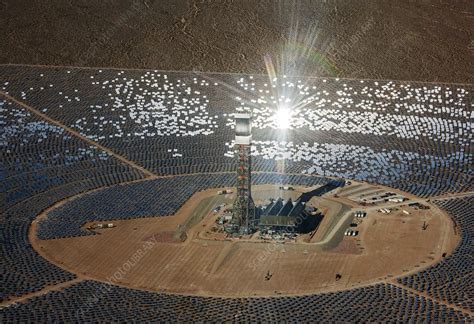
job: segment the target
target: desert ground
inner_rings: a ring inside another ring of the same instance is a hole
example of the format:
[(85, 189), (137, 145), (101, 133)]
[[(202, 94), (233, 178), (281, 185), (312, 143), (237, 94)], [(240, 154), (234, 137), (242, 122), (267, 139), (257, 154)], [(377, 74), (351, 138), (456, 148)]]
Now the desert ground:
[(318, 76), (472, 83), (474, 71), (474, 9), (470, 0), (378, 1), (324, 0), (298, 1), (282, 0), (200, 1), (196, 0), (158, 1), (149, 0), (121, 1), (86, 0), (78, 1), (35, 1), (1, 0), (2, 30), (0, 37), (0, 64), (17, 63), (25, 64), (137, 68), (169, 70), (258, 73), (265, 73), (264, 55), (270, 55), (276, 63), (278, 73)]
[[(427, 202), (414, 196), (388, 188), (360, 183), (353, 184), (334, 193), (329, 193), (310, 202), (326, 210), (324, 219), (311, 243), (295, 242), (261, 242), (250, 240), (205, 238), (198, 234), (206, 229), (215, 219), (214, 207), (233, 200), (228, 197), (216, 194), (217, 188), (196, 193), (174, 216), (114, 221), (115, 228), (98, 230), (99, 235), (49, 240), (38, 240), (35, 236), (36, 222), (32, 226), (30, 238), (36, 250), (51, 262), (82, 277), (145, 290), (210, 296), (263, 296), (304, 294), (345, 289), (377, 282), (394, 282), (395, 278), (416, 272), (439, 261), (444, 253), (450, 253), (458, 243), (460, 237), (454, 233), (452, 219), (432, 204), (429, 210), (417, 210), (406, 205), (410, 202)], [(410, 199), (402, 203), (385, 203), (362, 207), (356, 200), (378, 193), (391, 191)], [(200, 217), (187, 230), (186, 239), (182, 242), (173, 238), (178, 225), (188, 223), (196, 214)], [(274, 185), (255, 186), (255, 195), (260, 199), (269, 194), (279, 194)], [(350, 222), (360, 222), (356, 229), (361, 233), (355, 237), (343, 236)], [(296, 187), (294, 192), (284, 192), (286, 198), (294, 198), (310, 188)], [(367, 210), (367, 218), (357, 219), (348, 210)], [(382, 207), (398, 207), (389, 214), (383, 214), (377, 211)], [(421, 230), (424, 222), (429, 223), (429, 230)], [(269, 281), (264, 279), (269, 271), (273, 275)], [(336, 281), (335, 274), (341, 274), (342, 278)], [(403, 214), (403, 210), (409, 211), (409, 215)], [(204, 205), (206, 213), (201, 212)]]

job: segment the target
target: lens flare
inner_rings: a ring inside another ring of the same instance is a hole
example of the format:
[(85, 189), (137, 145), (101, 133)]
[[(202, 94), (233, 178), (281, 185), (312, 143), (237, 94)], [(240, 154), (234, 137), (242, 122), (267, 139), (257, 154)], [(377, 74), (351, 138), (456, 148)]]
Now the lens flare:
[(277, 111), (275, 115), (275, 120), (277, 128), (282, 129), (286, 129), (290, 128), (291, 122), (291, 113), (289, 109), (285, 107), (280, 107)]

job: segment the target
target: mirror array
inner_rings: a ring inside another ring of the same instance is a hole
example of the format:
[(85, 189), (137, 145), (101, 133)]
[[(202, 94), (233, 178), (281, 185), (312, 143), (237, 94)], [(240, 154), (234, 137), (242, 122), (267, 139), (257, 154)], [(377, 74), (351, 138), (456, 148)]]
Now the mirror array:
[[(0, 270), (4, 281), (0, 297), (3, 301), (73, 279), (75, 275), (50, 264), (33, 249), (28, 238), (28, 228), (36, 216), (56, 202), (97, 188), (108, 187), (88, 194), (51, 212), (48, 218), (39, 222), (39, 237), (45, 239), (86, 235), (81, 226), (88, 221), (171, 215), (196, 191), (208, 188), (233, 185), (233, 174), (223, 174), (235, 170), (232, 145), (234, 134), (232, 115), (240, 111), (252, 111), (254, 146), (252, 154), (256, 173), (254, 183), (322, 184), (328, 176), (343, 177), (384, 184), (425, 197), (473, 190), (472, 120), (473, 116), (472, 85), (430, 84), (413, 82), (280, 77), (271, 81), (266, 76), (102, 69), (43, 68), (22, 66), (1, 66), (0, 71), (0, 90), (158, 175), (180, 175), (171, 178), (145, 179), (145, 175), (105, 152), (5, 99), (0, 100), (0, 144), (2, 151), (2, 210), (0, 232), (3, 249)], [(115, 320), (158, 318), (169, 319), (264, 320), (313, 319), (367, 321), (383, 320), (462, 321), (473, 320), (467, 314), (401, 288), (385, 284), (334, 293), (295, 297), (222, 299), (161, 294), (116, 287), (104, 288), (104, 284), (92, 281), (83, 281), (68, 288), (31, 298), (21, 304), (14, 304), (0, 310), (0, 321), (22, 319), (26, 321)], [(454, 277), (470, 278), (472, 256), (472, 200), (439, 201), (441, 207), (447, 209), (460, 228), (461, 242), (455, 252), (437, 265), (412, 276), (399, 279), (399, 283), (466, 310), (473, 309), (470, 283)], [(283, 130), (279, 122), (279, 111), (284, 111), (288, 120)], [(157, 197), (167, 197), (170, 205), (155, 203)], [(115, 204), (98, 204), (112, 199)], [(87, 309), (79, 314), (73, 313), (78, 309)], [(153, 203), (143, 205), (145, 198)]]
[[(288, 141), (307, 152), (304, 157), (287, 153), (285, 173), (323, 173), (328, 176), (343, 176), (347, 174), (354, 178), (371, 182), (377, 179), (366, 166), (385, 171), (383, 183), (424, 197), (448, 191), (459, 190), (470, 184), (469, 166), (473, 161), (473, 155), (469, 148), (472, 137), (472, 87), (468, 85), (441, 85), (411, 82), (280, 77), (270, 81), (266, 76), (199, 74), (176, 72), (54, 68), (44, 69), (10, 66), (4, 69), (2, 89), (45, 112), (51, 117), (152, 171), (164, 175), (207, 172), (234, 171), (236, 165), (228, 146), (234, 137), (232, 115), (238, 111), (249, 111), (253, 113), (254, 138), (277, 150)], [(255, 155), (254, 171), (281, 171), (270, 154)], [(277, 129), (275, 117), (282, 106), (289, 112), (289, 129)], [(347, 149), (355, 146), (359, 155), (348, 165)], [(319, 146), (320, 150), (305, 148)], [(333, 159), (326, 158), (335, 152)]]
[[(390, 81), (384, 82), (375, 81), (331, 80), (338, 83), (338, 89), (324, 86), (328, 81), (323, 79), (316, 85), (307, 84), (301, 80), (294, 82), (274, 79), (271, 85), (266, 83), (260, 88), (253, 81), (249, 90), (249, 83), (255, 79), (251, 75), (247, 81), (244, 77), (237, 81), (244, 90), (255, 94), (256, 99), (246, 100), (236, 97), (240, 104), (236, 109), (240, 111), (252, 111), (255, 117), (253, 127), (260, 129), (278, 129), (278, 122), (276, 118), (278, 109), (286, 109), (290, 128), (314, 131), (332, 131), (380, 136), (393, 136), (403, 139), (415, 139), (426, 138), (430, 140), (455, 144), (466, 143), (472, 138), (470, 133), (471, 125), (465, 119), (472, 116), (468, 101), (470, 93), (466, 89), (435, 86), (417, 86)], [(229, 117), (228, 126), (234, 121)]]
[(73, 279), (75, 275), (59, 268), (42, 258), (32, 247), (28, 238), (28, 231), (31, 223), (38, 214), (56, 202), (82, 192), (127, 181), (143, 178), (141, 173), (120, 162), (106, 153), (72, 136), (63, 129), (42, 120), (15, 104), (0, 98), (0, 137), (2, 188), (0, 227), (0, 238), (2, 245), (2, 253), (0, 267), (0, 273), (2, 277), (2, 288), (0, 292), (0, 300), (6, 300), (12, 297), (19, 296), (43, 289), (44, 287)]
[(467, 314), (436, 303), (425, 297), (411, 294), (401, 288), (387, 284), (380, 284), (357, 289), (307, 296), (271, 298), (228, 298), (198, 297), (153, 293), (113, 286), (89, 280), (78, 283), (61, 291), (56, 291), (37, 297), (32, 298), (27, 302), (10, 307), (0, 313), (0, 319), (7, 322), (14, 320), (25, 322), (44, 320), (49, 322), (64, 321), (68, 322), (79, 321), (112, 321), (117, 322), (142, 320), (147, 321), (209, 321), (270, 322), (292, 321), (301, 322), (339, 322), (343, 320), (349, 322), (450, 322), (462, 322), (472, 320)]

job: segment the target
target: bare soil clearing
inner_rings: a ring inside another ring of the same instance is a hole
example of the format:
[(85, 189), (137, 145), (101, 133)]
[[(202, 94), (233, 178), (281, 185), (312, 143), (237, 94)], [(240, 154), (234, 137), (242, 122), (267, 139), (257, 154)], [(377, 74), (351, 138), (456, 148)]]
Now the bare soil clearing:
[[(429, 210), (418, 210), (405, 206), (388, 214), (377, 212), (378, 206), (364, 207), (368, 214), (357, 227), (360, 236), (339, 238), (335, 247), (321, 249), (321, 239), (328, 240), (344, 231), (346, 227), (338, 227), (328, 221), (318, 229), (325, 233), (310, 243), (263, 243), (250, 240), (244, 241), (224, 239), (204, 239), (197, 234), (213, 213), (209, 211), (228, 197), (216, 195), (216, 188), (196, 193), (174, 216), (138, 219), (112, 222), (118, 227), (101, 230), (99, 235), (42, 241), (33, 237), (33, 245), (42, 255), (55, 264), (81, 276), (146, 290), (188, 294), (222, 296), (287, 295), (339, 290), (381, 281), (391, 281), (396, 277), (417, 271), (439, 261), (443, 253), (452, 251), (460, 238), (454, 234), (451, 218), (431, 204)], [(203, 220), (187, 230), (187, 238), (183, 243), (170, 239), (180, 223), (186, 222), (203, 200), (213, 199)], [(320, 201), (332, 205), (327, 216), (328, 220), (336, 215), (335, 208), (338, 199), (353, 203), (355, 208), (363, 208), (347, 197), (336, 198), (328, 194)], [(278, 190), (269, 185), (256, 186), (255, 195), (262, 197)], [(155, 242), (137, 262), (130, 263), (132, 256), (150, 242)], [(296, 192), (284, 192), (288, 196), (297, 196), (298, 192), (309, 188), (296, 187)], [(421, 200), (403, 192), (412, 202)], [(271, 280), (264, 280), (267, 272), (272, 272)], [(423, 222), (429, 223), (428, 230), (422, 230)], [(334, 280), (337, 273), (342, 275), (341, 280)], [(362, 184), (369, 191), (374, 189), (368, 185)], [(409, 215), (403, 214), (402, 209), (409, 210)], [(379, 187), (393, 193), (394, 189)], [(123, 273), (111, 280), (121, 269)], [(386, 205), (395, 206), (394, 202)]]

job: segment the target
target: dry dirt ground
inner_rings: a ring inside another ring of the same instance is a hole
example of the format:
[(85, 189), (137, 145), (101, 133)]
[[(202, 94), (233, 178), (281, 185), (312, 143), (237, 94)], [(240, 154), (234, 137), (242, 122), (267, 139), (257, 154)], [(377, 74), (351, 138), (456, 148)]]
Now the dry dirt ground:
[[(429, 211), (418, 212), (409, 206), (410, 215), (403, 214), (400, 209), (387, 215), (376, 212), (379, 207), (367, 207), (368, 215), (357, 228), (361, 234), (356, 237), (345, 237), (334, 249), (322, 250), (317, 243), (293, 243), (279, 244), (232, 240), (209, 240), (197, 236), (202, 227), (202, 222), (190, 229), (186, 241), (182, 243), (158, 239), (171, 236), (172, 232), (191, 215), (202, 200), (216, 195), (216, 189), (196, 193), (174, 216), (115, 221), (116, 228), (101, 230), (101, 235), (51, 240), (38, 240), (34, 234), (36, 222), (33, 223), (31, 239), (33, 245), (41, 255), (59, 266), (77, 274), (80, 278), (88, 278), (146, 290), (188, 294), (227, 296), (302, 294), (338, 290), (383, 281), (391, 281), (396, 277), (415, 272), (439, 261), (442, 253), (452, 251), (460, 238), (455, 235), (451, 219), (433, 205)], [(348, 190), (345, 200), (359, 208), (353, 201)], [(264, 280), (268, 270), (273, 274), (270, 280)], [(426, 221), (430, 226), (423, 232), (422, 225)], [(336, 282), (335, 273), (340, 273), (343, 277)], [(137, 251), (142, 251), (140, 258), (136, 260)], [(404, 194), (415, 201), (416, 197)]]
[(54, 0), (46, 2), (37, 0), (0, 0), (2, 30), (0, 37), (0, 64), (11, 63), (136, 68), (172, 70), (260, 73), (265, 72), (264, 55), (270, 54), (280, 73), (316, 76), (334, 76), (354, 78), (395, 79), (441, 82), (472, 83), (474, 72), (474, 6), (471, 0), (399, 0), (395, 1), (381, 0), (313, 0), (292, 1), (288, 0), (195, 1), (173, 0), (166, 1), (140, 0), (132, 1), (80, 0), (76, 1)]

